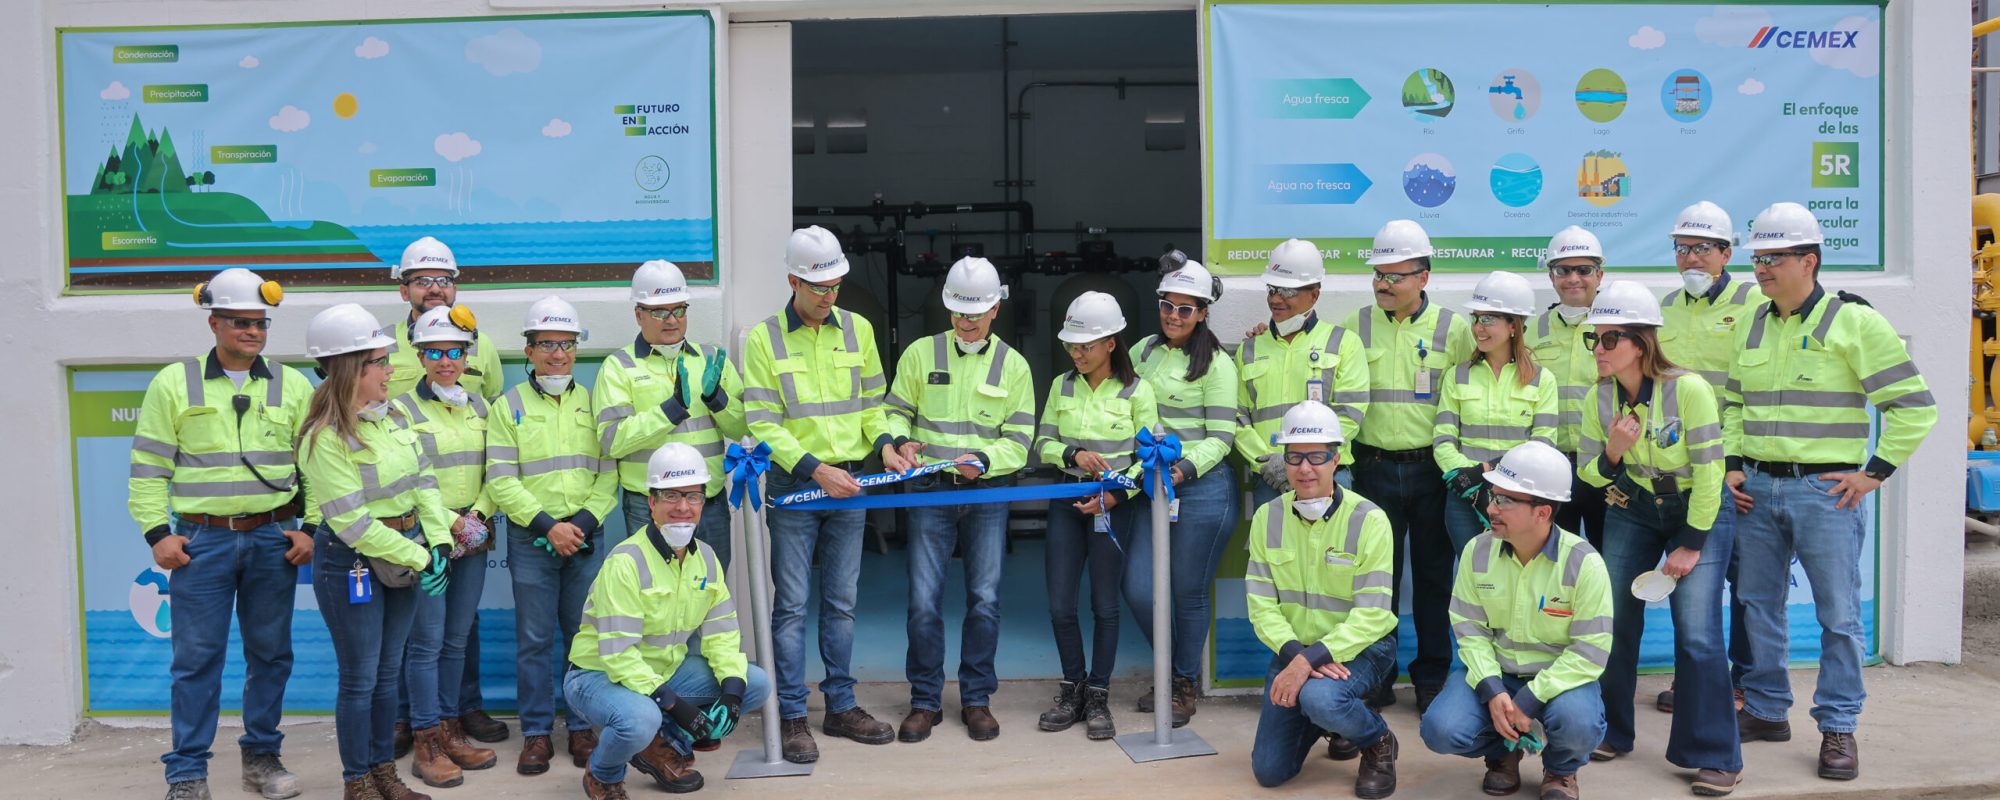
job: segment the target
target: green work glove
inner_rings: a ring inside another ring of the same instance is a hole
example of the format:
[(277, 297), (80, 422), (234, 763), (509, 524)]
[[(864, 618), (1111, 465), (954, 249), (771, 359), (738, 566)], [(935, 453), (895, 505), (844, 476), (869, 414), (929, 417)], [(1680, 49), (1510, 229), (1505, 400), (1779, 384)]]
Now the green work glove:
[(705, 401), (715, 396), (720, 386), (724, 372), (724, 366), (726, 362), (726, 354), (721, 348), (711, 348), (705, 358), (702, 393), (702, 397)]
[(445, 546), (435, 546), (430, 549), (430, 564), (420, 573), (419, 584), (427, 596), (436, 597), (444, 594), (449, 584), (448, 570), (450, 562), (449, 556), (450, 548)]
[(690, 378), (685, 366), (685, 360), (675, 357), (676, 397), (681, 405), (685, 408), (692, 408), (692, 399), (690, 395)]

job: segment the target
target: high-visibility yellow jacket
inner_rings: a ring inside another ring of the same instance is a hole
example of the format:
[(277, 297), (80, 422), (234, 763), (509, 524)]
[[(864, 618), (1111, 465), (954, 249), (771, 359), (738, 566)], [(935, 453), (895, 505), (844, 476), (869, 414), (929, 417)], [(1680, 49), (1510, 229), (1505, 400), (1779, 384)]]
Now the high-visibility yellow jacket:
[(1556, 447), (1566, 453), (1575, 454), (1578, 448), (1579, 434), (1585, 413), (1583, 403), (1590, 386), (1597, 381), (1595, 358), (1583, 341), (1583, 335), (1594, 330), (1594, 326), (1580, 323), (1573, 325), (1566, 321), (1557, 310), (1557, 305), (1538, 316), (1529, 328), (1528, 343), (1538, 366), (1551, 372), (1556, 379), (1559, 409)]
[[(1615, 379), (1607, 379), (1592, 386), (1585, 405), (1593, 411), (1584, 419), (1577, 475), (1585, 482), (1598, 487), (1609, 486), (1622, 471), (1642, 487), (1651, 492), (1653, 480), (1672, 476), (1682, 491), (1688, 491), (1686, 524), (1674, 539), (1677, 546), (1700, 550), (1721, 508), (1722, 483), (1725, 471), (1723, 437), (1713, 390), (1698, 374), (1678, 373), (1660, 382), (1644, 378), (1637, 397), (1627, 399)], [(1630, 412), (1640, 418), (1643, 433), (1615, 467), (1604, 453), (1609, 425)]]
[[(1427, 295), (1417, 313), (1399, 321), (1391, 318), (1390, 312), (1372, 305), (1357, 310), (1342, 327), (1355, 331), (1366, 351), (1370, 387), (1366, 423), (1350, 441), (1385, 450), (1404, 451), (1430, 447), (1433, 443), (1438, 399), (1449, 367), (1466, 361), (1475, 349), (1466, 318), (1428, 301)], [(1420, 395), (1417, 390), (1421, 382), (1429, 382), (1430, 392)], [(1420, 381), (1419, 371), (1428, 375)]]
[[(453, 542), (451, 526), (455, 518), (442, 501), (437, 480), (419, 444), (416, 433), (394, 418), (402, 409), (391, 405), (389, 418), (358, 422), (356, 438), (344, 441), (335, 428), (325, 425), (312, 432), (300, 448), (302, 476), (307, 486), (307, 523), (319, 526), (359, 553), (413, 569), (424, 569), (430, 562), (429, 547), (450, 547)], [(415, 510), (422, 529), (423, 545), (377, 521), (403, 516)]]
[(1674, 364), (1694, 371), (1718, 391), (1726, 382), (1730, 365), (1734, 361), (1736, 328), (1749, 320), (1755, 309), (1768, 300), (1754, 281), (1739, 280), (1725, 272), (1709, 290), (1700, 297), (1691, 296), (1684, 290), (1675, 290), (1662, 299), (1663, 326), (1657, 331), (1662, 351)]
[(898, 446), (913, 439), (927, 445), (918, 454), (922, 460), (950, 461), (967, 454), (977, 455), (984, 466), (983, 478), (997, 478), (1015, 473), (1026, 467), (1034, 426), (1034, 396), (1029, 368), (1024, 358), (997, 336), (990, 336), (982, 350), (963, 354), (952, 341), (957, 334), (947, 331), (912, 343), (899, 357), (897, 376), (886, 395), (886, 427)]
[[(747, 433), (741, 383), (734, 365), (724, 359), (719, 386), (721, 409), (712, 409), (700, 396), (708, 348), (687, 340), (676, 358), (670, 359), (640, 337), (632, 344), (611, 354), (601, 366), (592, 394), (596, 407), (596, 427), (604, 455), (618, 461), (618, 480), (626, 492), (646, 493), (647, 461), (658, 448), (673, 441), (688, 444), (704, 457), (710, 476), (705, 493), (712, 497), (721, 491), (725, 480), (722, 464), (727, 442), (743, 438)], [(691, 382), (689, 406), (679, 401), (676, 360)]]
[[(128, 510), (143, 532), (167, 532), (170, 512), (228, 516), (264, 513), (285, 504), (296, 494), (294, 446), (314, 388), (299, 372), (260, 357), (253, 362), (244, 385), (239, 391), (211, 350), (208, 355), (165, 366), (150, 381), (135, 429), (128, 486)], [(241, 396), (247, 408), (240, 416), (234, 407)]]
[(1393, 535), (1385, 512), (1353, 491), (1336, 488), (1335, 505), (1318, 521), (1308, 522), (1291, 508), (1297, 493), (1286, 492), (1258, 509), (1251, 523), (1245, 585), (1250, 620), (1260, 640), (1285, 660), (1303, 653), (1315, 667), (1332, 662), (1348, 662), (1396, 628), (1397, 616), (1393, 604)]
[[(1937, 421), (1936, 403), (1899, 335), (1881, 314), (1851, 295), (1828, 297), (1818, 286), (1800, 309), (1789, 317), (1779, 317), (1772, 302), (1759, 307), (1748, 325), (1740, 325), (1736, 358), (1724, 391), (1723, 424), (1727, 456), (1763, 461), (1826, 464), (1865, 464), (1868, 470), (1885, 476), (1906, 461)], [(1873, 456), (1868, 456), (1869, 406), (1879, 409), (1883, 421)]]
[(1183, 459), (1177, 464), (1186, 480), (1199, 477), (1224, 460), (1235, 444), (1240, 412), (1238, 372), (1235, 364), (1221, 349), (1212, 354), (1207, 372), (1195, 382), (1187, 380), (1190, 358), (1185, 350), (1169, 346), (1163, 336), (1153, 335), (1132, 346), (1130, 353), (1137, 373), (1155, 392), (1160, 425), (1183, 442)]
[(1467, 679), (1483, 703), (1504, 692), (1502, 673), (1530, 679), (1512, 698), (1531, 718), (1559, 694), (1576, 689), (1591, 691), (1607, 665), (1612, 644), (1612, 600), (1608, 574), (1601, 556), (1581, 538), (1553, 526), (1544, 547), (1524, 565), (1512, 547), (1488, 532), (1477, 535), (1461, 554), (1449, 611), (1460, 659), (1467, 669)]
[(660, 551), (665, 542), (654, 543), (651, 525), (615, 546), (605, 558), (591, 586), (568, 657), (576, 667), (604, 672), (613, 682), (646, 696), (666, 682), (686, 659), (689, 640), (700, 639), (701, 653), (726, 693), (733, 686), (740, 697), (747, 679), (747, 659), (742, 651), (736, 604), (724, 581), (724, 572), (711, 549), (691, 541), (678, 558)]
[(1434, 429), (1433, 454), (1441, 471), (1446, 472), (1480, 463), (1495, 462), (1510, 449), (1530, 440), (1553, 445), (1558, 411), (1555, 379), (1544, 369), (1536, 369), (1534, 377), (1525, 387), (1518, 381), (1518, 364), (1509, 361), (1497, 376), (1484, 359), (1460, 364), (1445, 382)]
[(1310, 399), (1308, 381), (1320, 381), (1320, 400), (1341, 416), (1344, 441), (1353, 442), (1362, 432), (1370, 401), (1370, 354), (1352, 327), (1337, 326), (1319, 319), (1315, 313), (1289, 342), (1277, 336), (1275, 329), (1247, 338), (1237, 352), (1236, 369), (1243, 379), (1236, 396), (1242, 430), (1233, 442), (1248, 464), (1253, 466), (1281, 448), (1271, 444), (1271, 437), (1280, 429), (1283, 414), (1298, 402)]
[(601, 455), (589, 390), (574, 383), (558, 398), (543, 393), (531, 378), (507, 390), (492, 410), (486, 454), (487, 490), (498, 507), (514, 522), (528, 525), (536, 534), (545, 534), (557, 523), (569, 519), (587, 534), (597, 529), (616, 507), (617, 475), (613, 461)]
[(489, 406), (484, 398), (468, 390), (469, 400), (466, 406), (456, 406), (439, 399), (426, 380), (410, 392), (395, 399), (404, 413), (393, 418), (401, 421), (414, 431), (438, 481), (442, 501), (448, 509), (467, 509), (484, 517), (492, 516), (495, 506), (485, 490), (485, 459)]
[[(481, 396), (490, 402), (498, 398), (505, 387), (499, 351), (485, 331), (475, 331), (475, 340), (467, 352), (466, 367), (458, 382), (470, 393)], [(398, 344), (390, 353), (391, 365), (394, 371), (388, 385), (389, 397), (398, 397), (412, 390), (426, 374), (421, 361), (421, 346), (412, 346), (409, 335), (416, 321), (413, 316), (403, 325), (393, 326)]]
[(1136, 461), (1137, 431), (1142, 428), (1157, 429), (1159, 420), (1153, 388), (1142, 378), (1128, 385), (1108, 376), (1094, 388), (1072, 370), (1053, 380), (1035, 440), (1035, 455), (1043, 462), (1074, 476), (1087, 476), (1074, 462), (1075, 453), (1088, 450), (1104, 458), (1111, 468), (1137, 480), (1144, 468)]
[(802, 481), (811, 480), (811, 473), (823, 462), (840, 463), (860, 460), (892, 441), (881, 397), (887, 385), (870, 322), (839, 307), (818, 327), (807, 326), (789, 302), (782, 311), (758, 324), (748, 334), (744, 359), (746, 420), (751, 436), (771, 447), (773, 464)]

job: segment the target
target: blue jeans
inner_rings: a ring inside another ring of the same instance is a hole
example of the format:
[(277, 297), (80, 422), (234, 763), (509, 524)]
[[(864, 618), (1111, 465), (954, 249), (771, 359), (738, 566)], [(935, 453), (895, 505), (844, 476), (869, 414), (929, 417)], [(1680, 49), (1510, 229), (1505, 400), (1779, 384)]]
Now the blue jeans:
[(1454, 570), (1456, 566), (1457, 557), (1471, 540), (1486, 530), (1487, 526), (1483, 523), (1479, 511), (1475, 510), (1471, 502), (1460, 498), (1447, 492), (1444, 510), (1444, 523), (1452, 546)]
[[(1481, 758), (1499, 758), (1508, 754), (1504, 739), (1494, 730), (1487, 704), (1480, 701), (1462, 669), (1452, 671), (1443, 690), (1422, 717), (1421, 734), (1428, 749), (1441, 754)], [(1547, 701), (1539, 717), (1548, 737), (1541, 757), (1545, 774), (1573, 775), (1588, 762), (1589, 754), (1603, 738), (1605, 727), (1601, 689), (1594, 683), (1566, 691)], [(1516, 694), (1528, 682), (1516, 676), (1502, 674), (1501, 679), (1508, 694)]]
[(176, 533), (189, 539), (183, 546), (190, 562), (172, 572), (169, 583), (171, 645), (172, 649), (170, 703), (173, 750), (161, 756), (168, 783), (205, 778), (217, 725), (232, 608), (236, 610), (247, 670), (242, 697), (242, 718), (246, 729), (238, 744), (243, 753), (278, 753), (283, 736), (278, 727), (285, 688), (292, 671), (291, 626), (298, 569), (283, 559), (291, 544), (280, 529), (295, 529), (297, 520), (284, 520), (244, 532), (183, 522), (176, 525)]
[[(523, 736), (548, 736), (553, 730), (556, 677), (580, 624), (581, 612), (607, 547), (601, 528), (585, 538), (590, 547), (567, 558), (553, 555), (532, 543), (536, 535), (528, 526), (509, 521), (507, 549), (516, 614), (517, 653), (516, 657), (517, 705)], [(587, 727), (572, 715), (565, 723), (570, 731)]]
[[(1108, 687), (1117, 652), (1120, 618), (1119, 607), (1124, 559), (1120, 545), (1144, 534), (1140, 529), (1151, 525), (1145, 495), (1136, 495), (1114, 507), (1109, 515), (1113, 536), (1094, 532), (1094, 518), (1077, 512), (1069, 499), (1051, 499), (1047, 516), (1045, 570), (1051, 621), (1064, 681), (1103, 688)], [(1089, 660), (1086, 660), (1079, 613), (1078, 595), (1086, 568), (1090, 578), (1090, 603), (1094, 620)]]
[[(826, 675), (819, 688), (825, 698), (825, 713), (839, 714), (857, 707), (851, 670), (854, 621), (866, 511), (859, 509), (823, 510), (795, 510), (772, 507), (767, 511), (775, 599), (771, 616), (777, 692), (782, 720), (806, 717), (809, 691), (805, 684), (805, 617), (817, 555), (819, 575), (819, 648)], [(812, 482), (800, 482), (780, 468), (765, 475), (769, 498), (818, 487)]]
[(1837, 496), (1825, 494), (1834, 484), (1816, 477), (1777, 478), (1752, 470), (1741, 488), (1755, 499), (1753, 511), (1738, 518), (1738, 593), (1743, 605), (1752, 661), (1743, 679), (1747, 712), (1766, 721), (1785, 721), (1792, 699), (1788, 672), (1789, 646), (1786, 603), (1793, 555), (1805, 569), (1822, 632), (1820, 667), (1812, 714), (1822, 732), (1854, 732), (1866, 696), (1861, 669), (1867, 643), (1860, 610), (1863, 521), (1860, 508), (1836, 509)]
[[(1605, 517), (1607, 506), (1604, 490), (1586, 483), (1575, 475), (1576, 454), (1569, 454), (1572, 467), (1572, 502), (1562, 504), (1555, 516), (1555, 523), (1563, 529), (1582, 537), (1601, 553), (1605, 546)], [(1733, 506), (1725, 505), (1725, 509)]]
[[(1171, 523), (1170, 562), (1171, 640), (1172, 675), (1191, 680), (1197, 680), (1201, 671), (1201, 658), (1209, 632), (1211, 587), (1223, 551), (1240, 518), (1237, 509), (1239, 490), (1233, 468), (1221, 462), (1204, 475), (1174, 488), (1180, 504), (1180, 522)], [(1133, 535), (1124, 538), (1126, 556), (1123, 585), (1124, 598), (1134, 613), (1137, 626), (1150, 645), (1153, 641), (1154, 550), (1150, 524), (1135, 527)]]
[(414, 621), (407, 646), (404, 693), (409, 704), (408, 720), (414, 729), (425, 729), (438, 725), (440, 718), (457, 718), (466, 668), (467, 647), (486, 576), (485, 553), (473, 553), (452, 562), (448, 569), (449, 583), (445, 594), (435, 597), (418, 592)]
[(946, 573), (956, 546), (963, 545), (967, 609), (961, 633), (960, 704), (966, 708), (987, 706), (998, 684), (995, 664), (1001, 611), (999, 592), (1007, 541), (1008, 507), (1003, 503), (917, 507), (908, 509), (907, 551), (909, 572), (906, 673), (911, 686), (911, 708), (940, 711), (946, 641), (941, 611)]
[[(1681, 579), (1669, 597), (1675, 638), (1674, 711), (1666, 753), (1667, 761), (1683, 768), (1740, 771), (1742, 764), (1722, 623), (1723, 584), (1734, 542), (1734, 507), (1726, 497), (1693, 570)], [(1612, 587), (1614, 642), (1606, 669), (1601, 678), (1607, 728), (1605, 743), (1620, 751), (1632, 751), (1635, 737), (1634, 702), (1639, 654), (1645, 626), (1646, 605), (1628, 590), (1634, 578), (1657, 567), (1664, 555), (1677, 548), (1673, 540), (1685, 515), (1684, 494), (1659, 499), (1644, 490), (1630, 490), (1627, 506), (1607, 508), (1605, 560)]]
[(1277, 787), (1296, 776), (1320, 739), (1331, 731), (1365, 748), (1376, 744), (1389, 730), (1381, 715), (1366, 705), (1365, 697), (1384, 675), (1396, 671), (1396, 639), (1387, 634), (1344, 665), (1353, 673), (1346, 681), (1311, 676), (1300, 690), (1295, 707), (1279, 707), (1270, 700), (1271, 682), (1287, 664), (1276, 657), (1270, 662), (1263, 691), (1262, 708), (1255, 732), (1251, 761), (1254, 777), (1262, 787)]
[(374, 765), (393, 762), (394, 727), (406, 644), (414, 620), (416, 598), (422, 591), (414, 585), (395, 589), (385, 587), (371, 575), (373, 597), (368, 603), (349, 603), (349, 571), (366, 559), (323, 528), (315, 537), (313, 588), (336, 654), (338, 678), (335, 711), (336, 734), (344, 781), (361, 779)]
[[(731, 552), (731, 514), (725, 491), (706, 498), (694, 537), (714, 552), (725, 571), (729, 567)], [(622, 501), (628, 535), (637, 533), (652, 522), (646, 494), (624, 491)]]
[[(1401, 586), (1406, 554), (1412, 574), (1412, 613), (1417, 639), (1416, 656), (1407, 667), (1413, 684), (1431, 686), (1443, 684), (1454, 654), (1447, 611), (1455, 565), (1453, 546), (1444, 524), (1446, 493), (1440, 472), (1434, 461), (1398, 462), (1369, 457), (1357, 459), (1353, 490), (1382, 508), (1390, 521), (1394, 543), (1395, 608), (1402, 608)], [(1393, 673), (1384, 678), (1384, 686), (1394, 681)]]
[[(650, 697), (613, 682), (605, 672), (578, 668), (568, 672), (563, 681), (564, 696), (572, 718), (579, 718), (600, 734), (587, 769), (602, 783), (616, 783), (624, 780), (628, 762), (660, 734), (663, 723), (663, 712)], [(718, 701), (720, 687), (705, 658), (690, 654), (665, 683), (682, 701), (704, 708)], [(756, 664), (749, 664), (741, 713), (747, 716), (761, 707), (771, 693), (769, 679)]]

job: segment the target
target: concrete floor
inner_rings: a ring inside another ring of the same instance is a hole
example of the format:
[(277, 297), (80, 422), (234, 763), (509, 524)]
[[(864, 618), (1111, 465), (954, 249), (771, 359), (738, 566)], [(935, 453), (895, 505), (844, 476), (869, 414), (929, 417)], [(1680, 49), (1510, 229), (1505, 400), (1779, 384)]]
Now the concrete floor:
[[(760, 741), (754, 715), (720, 752), (704, 755), (698, 764), (709, 780), (702, 794), (748, 797), (989, 797), (1056, 794), (1064, 799), (1107, 797), (1350, 797), (1355, 765), (1313, 757), (1297, 780), (1277, 790), (1259, 789), (1251, 778), (1247, 759), (1257, 711), (1253, 697), (1205, 699), (1192, 727), (1221, 752), (1216, 756), (1135, 765), (1111, 742), (1088, 742), (1079, 727), (1057, 735), (1035, 731), (1034, 720), (1052, 693), (1052, 683), (1008, 682), (994, 700), (1004, 733), (991, 743), (966, 740), (950, 706), (946, 723), (926, 743), (873, 747), (819, 737), (822, 759), (811, 777), (732, 781), (722, 779), (737, 751)], [(1863, 797), (2000, 798), (2000, 763), (1991, 758), (1992, 735), (2000, 729), (2000, 675), (1986, 669), (1923, 665), (1909, 668), (1875, 667), (1866, 673), (1870, 698), (1860, 737), (1864, 774), (1854, 782), (1831, 782), (1814, 776), (1818, 739), (1805, 707), (1794, 709), (1794, 741), (1747, 745), (1745, 779), (1736, 797)], [(163, 795), (158, 757), (169, 739), (159, 720), (89, 722), (68, 747), (0, 747), (0, 796), (44, 798), (141, 798)], [(1642, 707), (1639, 750), (1626, 758), (1585, 768), (1580, 781), (1587, 796), (1629, 799), (1687, 797), (1687, 774), (1665, 763), (1661, 757), (1669, 716)], [(1479, 798), (1477, 761), (1433, 755), (1423, 748), (1407, 688), (1388, 717), (1403, 743), (1398, 798)], [(431, 791), (435, 798), (568, 798), (581, 796), (580, 773), (561, 756), (549, 774), (529, 778), (510, 771), (520, 742), (518, 735), (498, 746), (503, 762), (493, 770), (470, 774), (463, 787)], [(305, 718), (287, 725), (286, 762), (304, 780), (307, 799), (339, 796), (333, 726), (326, 718)], [(238, 755), (226, 720), (211, 779), (216, 798), (253, 798), (238, 788)], [(863, 705), (893, 723), (906, 711), (903, 685), (863, 684)], [(1140, 685), (1116, 686), (1114, 712), (1123, 732), (1150, 730), (1150, 717), (1129, 710)], [(635, 798), (662, 795), (635, 771), (629, 784)], [(1666, 684), (1664, 676), (1641, 679), (1641, 696), (1649, 698)], [(1793, 673), (1798, 693), (1809, 697), (1814, 672)], [(1539, 767), (1524, 764), (1525, 797), (1531, 797)]]

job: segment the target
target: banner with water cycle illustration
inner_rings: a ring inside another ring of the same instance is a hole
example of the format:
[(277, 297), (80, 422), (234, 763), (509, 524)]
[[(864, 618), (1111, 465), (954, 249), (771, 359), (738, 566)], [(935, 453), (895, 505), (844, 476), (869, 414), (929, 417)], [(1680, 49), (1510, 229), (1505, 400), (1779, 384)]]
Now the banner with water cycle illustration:
[(389, 285), (388, 268), (410, 241), (427, 234), (452, 247), (469, 286), (624, 283), (639, 262), (672, 259), (696, 282), (717, 279), (713, 19), (704, 11), (463, 19), (59, 30), (58, 37), (66, 286), (69, 293), (185, 292), (211, 272), (241, 265), (292, 288), (350, 288)]
[[(1372, 235), (1388, 219), (1421, 221), (1439, 251), (1433, 266), (1442, 270), (1534, 269), (1551, 235), (1570, 224), (1589, 228), (1604, 242), (1611, 269), (1672, 269), (1675, 262), (1668, 234), (1677, 211), (1698, 200), (1714, 200), (1731, 214), (1740, 239), (1759, 210), (1778, 200), (1807, 204), (1825, 228), (1824, 264), (1830, 269), (1883, 270), (1881, 3), (1832, 0), (1752, 4), (1516, 2), (1374, 4), (1341, 2), (1209, 2), (1205, 3), (1207, 262), (1228, 274), (1256, 274), (1273, 246), (1291, 236), (1314, 241), (1335, 271), (1361, 272)], [(1751, 253), (1739, 246), (1732, 261), (1742, 269)]]

